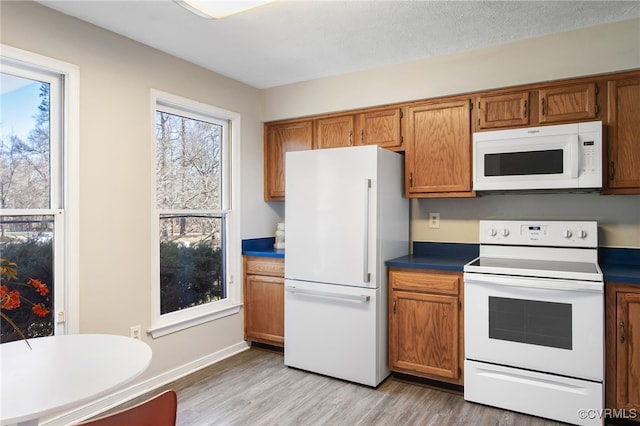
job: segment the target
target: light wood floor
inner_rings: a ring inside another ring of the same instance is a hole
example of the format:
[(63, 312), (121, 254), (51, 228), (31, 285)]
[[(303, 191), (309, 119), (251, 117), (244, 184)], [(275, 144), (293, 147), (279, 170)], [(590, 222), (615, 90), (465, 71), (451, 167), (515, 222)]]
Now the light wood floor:
[(390, 377), (375, 389), (302, 371), (284, 366), (282, 353), (252, 347), (251, 349), (222, 361), (163, 387), (174, 389), (178, 396), (177, 425), (182, 426), (229, 425), (291, 425), (302, 426), (329, 425), (333, 426), (372, 425), (388, 426), (439, 425), (540, 425), (562, 425), (555, 422), (464, 401), (461, 395), (450, 392), (437, 390), (418, 384), (410, 383)]

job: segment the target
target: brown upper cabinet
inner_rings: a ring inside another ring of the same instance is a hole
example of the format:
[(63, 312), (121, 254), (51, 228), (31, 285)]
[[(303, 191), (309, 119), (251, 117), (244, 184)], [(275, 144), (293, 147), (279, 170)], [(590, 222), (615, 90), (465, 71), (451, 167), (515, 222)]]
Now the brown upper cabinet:
[(336, 116), (335, 117), (323, 118), (315, 120), (315, 136), (313, 145), (314, 149), (331, 148), (353, 146), (354, 133), (355, 127), (355, 115)]
[(530, 125), (530, 92), (526, 91), (500, 95), (488, 95), (480, 96), (478, 102), (478, 124), (480, 129), (492, 129), (505, 127), (526, 126)]
[(405, 151), (405, 192), (408, 197), (417, 198), (444, 197), (475, 197), (472, 185), (472, 131), (478, 131), (603, 120), (604, 163), (603, 194), (640, 194), (640, 73), (640, 69), (597, 76), (575, 78), (550, 82), (536, 83), (427, 100), (416, 101), (265, 124), (265, 200), (284, 200), (284, 156), (287, 151), (362, 145), (376, 145), (395, 151)]
[(376, 109), (359, 113), (345, 115), (321, 117), (314, 120), (315, 126), (314, 149), (341, 147), (359, 145), (376, 145), (385, 148), (398, 150), (402, 145), (401, 124), (402, 108), (391, 108), (389, 109)]
[(350, 114), (320, 116), (303, 120), (290, 120), (265, 124), (264, 137), (264, 201), (283, 201), (285, 197), (285, 158), (286, 152), (299, 150), (333, 148), (361, 145), (377, 145), (384, 148), (397, 151), (402, 149), (401, 123), (402, 110), (399, 106), (391, 108), (375, 108)]
[(305, 121), (274, 124), (265, 125), (264, 153), (264, 197), (265, 201), (279, 201), (284, 200), (285, 192), (285, 160), (286, 152), (311, 149), (313, 148), (313, 121)]
[(595, 82), (590, 83), (544, 88), (539, 89), (538, 93), (539, 105), (539, 123), (543, 124), (595, 120), (600, 112), (596, 102), (597, 86)]
[(547, 85), (532, 85), (530, 89), (506, 93), (502, 90), (482, 93), (478, 96), (477, 104), (478, 108), (477, 129), (479, 131), (513, 127), (521, 127), (595, 120), (600, 117), (600, 108), (598, 102), (598, 86), (596, 82), (559, 85), (555, 83)]
[(475, 195), (471, 190), (471, 111), (472, 104), (469, 98), (453, 101), (431, 103), (409, 107), (407, 114), (407, 131), (405, 145), (405, 185), (407, 197), (467, 197)]
[(357, 144), (362, 145), (377, 145), (381, 147), (391, 149), (402, 147), (401, 123), (402, 113), (401, 108), (392, 108), (390, 109), (378, 110), (370, 112), (365, 112), (358, 115), (358, 125), (360, 132)]
[(630, 194), (640, 194), (640, 71), (622, 78), (608, 81), (607, 131), (608, 147), (606, 155), (608, 156), (607, 174), (603, 180), (606, 184), (605, 193)]

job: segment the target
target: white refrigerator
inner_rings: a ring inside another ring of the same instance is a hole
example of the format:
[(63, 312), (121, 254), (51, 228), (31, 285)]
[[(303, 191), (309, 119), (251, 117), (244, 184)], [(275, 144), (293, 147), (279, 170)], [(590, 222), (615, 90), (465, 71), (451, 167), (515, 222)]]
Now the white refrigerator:
[(389, 375), (387, 363), (387, 274), (385, 261), (409, 253), (409, 201), (403, 197), (403, 156), (376, 146), (363, 146), (290, 152), (286, 154), (286, 197), (285, 210), (286, 232), (285, 277), (285, 338), (284, 365), (375, 387)]

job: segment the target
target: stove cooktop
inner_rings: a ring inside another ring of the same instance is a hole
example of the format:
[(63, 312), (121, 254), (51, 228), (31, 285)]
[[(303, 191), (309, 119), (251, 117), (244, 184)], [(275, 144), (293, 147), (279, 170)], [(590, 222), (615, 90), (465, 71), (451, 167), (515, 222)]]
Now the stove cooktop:
[(469, 263), (469, 265), (481, 267), (500, 268), (523, 269), (545, 271), (577, 272), (581, 273), (600, 273), (599, 269), (597, 265), (592, 263), (557, 261), (544, 260), (522, 259), (486, 258), (479, 258)]
[(525, 276), (549, 278), (579, 279), (593, 281), (602, 281), (602, 273), (597, 263), (587, 262), (561, 261), (530, 259), (504, 258), (480, 257), (470, 262), (464, 266), (464, 272), (489, 273), (507, 275)]

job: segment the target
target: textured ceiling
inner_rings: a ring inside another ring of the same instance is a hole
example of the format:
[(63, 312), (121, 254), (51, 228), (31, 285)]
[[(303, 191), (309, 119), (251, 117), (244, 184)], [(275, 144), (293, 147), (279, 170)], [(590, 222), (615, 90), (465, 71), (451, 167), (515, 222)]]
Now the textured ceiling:
[(73, 16), (258, 88), (264, 88), (395, 64), (569, 30), (640, 17), (640, 1), (355, 1), (276, 1), (242, 13), (217, 20), (207, 20), (192, 14), (170, 0), (147, 0), (129, 1), (107, 0), (41, 0), (41, 4)]

